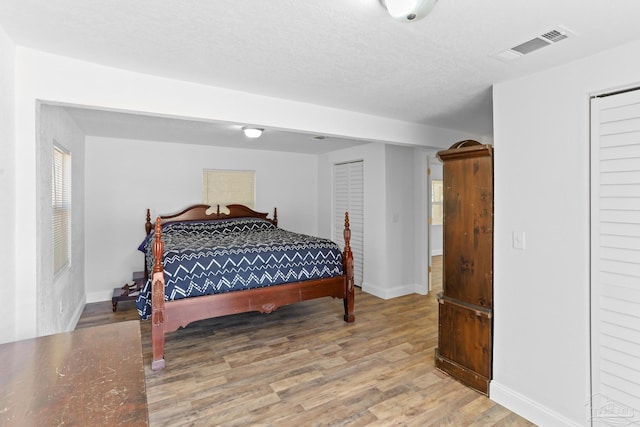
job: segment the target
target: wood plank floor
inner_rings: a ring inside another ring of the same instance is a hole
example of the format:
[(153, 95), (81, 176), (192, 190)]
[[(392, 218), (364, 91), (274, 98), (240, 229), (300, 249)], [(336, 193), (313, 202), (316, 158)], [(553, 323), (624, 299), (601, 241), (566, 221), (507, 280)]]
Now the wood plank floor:
[[(356, 323), (343, 323), (342, 301), (325, 298), (284, 307), (271, 314), (248, 313), (197, 322), (184, 329), (168, 334), (165, 348), (166, 368), (156, 373), (150, 369), (151, 350), (149, 322), (141, 322), (141, 328), (150, 422), (150, 426), (245, 426), (249, 425), (286, 426), (532, 426), (529, 422), (464, 386), (434, 368), (433, 356), (437, 341), (437, 304), (434, 291), (428, 296), (412, 295), (386, 300), (356, 291)], [(78, 326), (83, 327), (138, 318), (132, 302), (119, 303), (118, 313), (112, 313), (110, 302), (87, 304)], [(438, 268), (434, 263), (434, 280)]]

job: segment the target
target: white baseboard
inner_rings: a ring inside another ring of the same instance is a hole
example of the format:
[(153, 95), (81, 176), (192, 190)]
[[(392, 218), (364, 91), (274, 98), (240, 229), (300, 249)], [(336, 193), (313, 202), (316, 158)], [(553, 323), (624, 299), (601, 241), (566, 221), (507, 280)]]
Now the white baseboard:
[(80, 304), (78, 304), (65, 330), (68, 332), (71, 331), (75, 330), (75, 329), (84, 309), (86, 302), (86, 298), (83, 298), (83, 299)]
[(378, 286), (367, 283), (363, 283), (362, 288), (363, 292), (365, 292), (380, 298), (385, 299), (389, 299), (410, 294), (415, 293), (416, 289), (419, 286), (415, 284), (409, 284), (390, 288)]
[(537, 425), (544, 426), (573, 427), (580, 427), (584, 424), (573, 421), (545, 406), (507, 387), (500, 384), (493, 380), (490, 384), (490, 399), (499, 404), (523, 417)]
[(422, 289), (415, 289), (413, 293), (424, 296), (428, 295), (428, 291), (425, 290), (421, 288)]

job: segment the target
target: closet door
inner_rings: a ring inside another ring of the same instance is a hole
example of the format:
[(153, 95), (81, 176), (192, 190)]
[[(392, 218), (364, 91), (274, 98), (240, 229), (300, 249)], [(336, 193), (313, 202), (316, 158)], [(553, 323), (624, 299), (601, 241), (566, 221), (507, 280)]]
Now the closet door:
[(640, 90), (620, 94), (592, 99), (592, 124), (591, 147), (592, 156), (591, 187), (591, 310), (592, 375), (591, 419), (594, 425), (609, 425), (613, 420), (640, 423)]
[(363, 236), (364, 216), (364, 174), (363, 161), (356, 161), (347, 163), (335, 164), (333, 171), (333, 182), (334, 232), (333, 238), (343, 249), (344, 243), (343, 233), (344, 229), (344, 217), (345, 211), (349, 212), (351, 239), (350, 243), (354, 258), (354, 280), (356, 286), (362, 286), (363, 280), (364, 256)]

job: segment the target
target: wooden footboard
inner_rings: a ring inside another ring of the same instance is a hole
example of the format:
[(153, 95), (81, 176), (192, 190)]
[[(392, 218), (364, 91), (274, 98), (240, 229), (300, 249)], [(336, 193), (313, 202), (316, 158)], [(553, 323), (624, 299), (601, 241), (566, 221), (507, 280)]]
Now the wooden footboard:
[(342, 255), (343, 263), (343, 276), (305, 281), (281, 285), (169, 301), (165, 301), (165, 285), (162, 258), (164, 247), (162, 240), (162, 219), (158, 217), (155, 224), (155, 235), (153, 248), (154, 258), (152, 281), (152, 345), (153, 353), (152, 370), (163, 369), (165, 365), (164, 356), (165, 333), (174, 331), (195, 321), (219, 316), (254, 311), (269, 313), (284, 305), (322, 297), (331, 297), (344, 299), (344, 321), (351, 322), (355, 321), (354, 308), (354, 293), (353, 256), (350, 246), (351, 234), (348, 213), (345, 213), (345, 226), (344, 233), (345, 247)]

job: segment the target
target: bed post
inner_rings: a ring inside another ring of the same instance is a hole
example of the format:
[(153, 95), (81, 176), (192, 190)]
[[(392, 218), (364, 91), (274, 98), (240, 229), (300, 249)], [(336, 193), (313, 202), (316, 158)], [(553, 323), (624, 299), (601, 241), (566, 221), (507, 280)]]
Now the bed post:
[(344, 311), (345, 309), (344, 321), (349, 322), (355, 322), (354, 307), (354, 280), (353, 257), (350, 245), (351, 232), (348, 212), (345, 212), (345, 218), (344, 239), (345, 245), (343, 255), (343, 268), (346, 275), (346, 285), (344, 301)]
[(162, 258), (164, 250), (164, 244), (161, 237), (161, 220), (158, 216), (156, 220), (153, 251), (154, 255), (154, 262), (152, 280), (152, 348), (153, 355), (152, 364), (152, 370), (162, 370), (166, 364), (163, 356), (165, 335), (164, 332), (164, 299), (165, 295), (164, 288), (165, 284), (164, 279), (164, 274), (162, 262)]
[[(146, 235), (147, 237), (151, 233), (152, 227), (151, 219), (150, 214), (150, 209), (146, 209), (146, 218), (145, 227)], [(146, 254), (143, 254), (144, 261), (143, 264), (144, 280), (147, 281), (149, 277), (149, 272), (147, 268), (146, 259)]]
[(146, 216), (145, 229), (147, 237), (150, 234), (153, 227), (151, 221), (150, 213), (150, 209), (147, 209), (146, 212)]
[(277, 211), (277, 207), (274, 207), (273, 223), (277, 228), (278, 222)]

